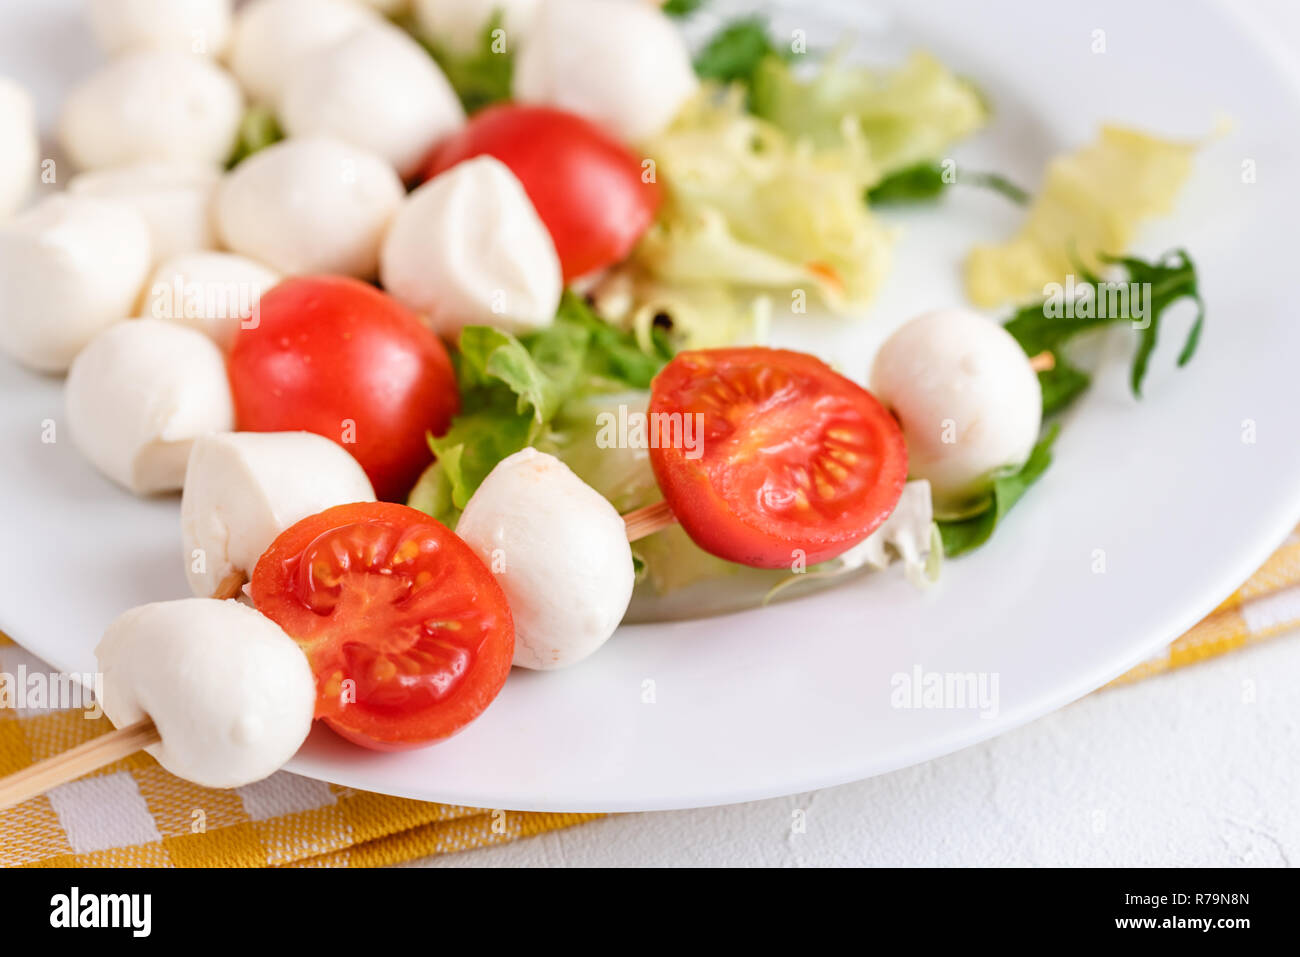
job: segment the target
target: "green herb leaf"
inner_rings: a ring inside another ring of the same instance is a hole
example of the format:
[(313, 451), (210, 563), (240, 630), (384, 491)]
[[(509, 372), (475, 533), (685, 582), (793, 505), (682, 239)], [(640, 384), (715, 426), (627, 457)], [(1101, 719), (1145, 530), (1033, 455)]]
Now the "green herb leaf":
[[(1103, 261), (1116, 267), (1116, 278), (1108, 282), (1082, 268), (1074, 289), (1082, 296), (1069, 304), (1054, 299), (1026, 306), (1017, 311), (1005, 326), (1029, 356), (1048, 350), (1056, 356), (1058, 368), (1070, 368), (1061, 353), (1065, 343), (1086, 331), (1116, 323), (1137, 323), (1139, 342), (1131, 370), (1130, 383), (1134, 396), (1140, 397), (1150, 358), (1156, 346), (1161, 319), (1171, 304), (1188, 297), (1198, 305), (1196, 318), (1178, 358), (1178, 367), (1184, 366), (1195, 354), (1203, 327), (1205, 308), (1199, 293), (1197, 270), (1185, 249), (1169, 252), (1153, 263), (1133, 257), (1102, 257)], [(1073, 400), (1082, 390), (1080, 386), (1067, 394)], [(1058, 397), (1055, 410), (1064, 406)], [(1064, 372), (1057, 379), (1066, 380)]]
[(1028, 205), (1032, 196), (1026, 191), (1001, 174), (986, 172), (963, 173), (958, 171), (957, 184), (974, 186), (990, 190), (999, 194), (1019, 205)]
[(924, 162), (907, 167), (885, 177), (868, 191), (867, 198), (871, 205), (893, 205), (934, 200), (942, 194), (950, 184), (946, 182), (941, 164), (932, 162)]
[(1197, 314), (1176, 362), (1180, 368), (1189, 362), (1198, 347), (1204, 321), (1205, 306), (1199, 292), (1199, 282), (1195, 266), (1185, 250), (1180, 249), (1167, 254), (1154, 264), (1132, 257), (1103, 257), (1106, 262), (1119, 266), (1127, 271), (1129, 282), (1138, 284), (1143, 290), (1147, 306), (1146, 326), (1141, 331), (1138, 349), (1134, 358), (1130, 379), (1131, 389), (1136, 397), (1141, 397), (1141, 386), (1146, 374), (1150, 357), (1156, 347), (1160, 321), (1166, 309), (1179, 299), (1190, 298), (1197, 304)]
[(227, 170), (232, 169), (253, 154), (283, 139), (284, 135), (275, 115), (266, 106), (254, 105), (246, 110), (239, 125), (235, 147), (226, 165)]
[(740, 82), (750, 86), (761, 63), (767, 56), (779, 56), (768, 35), (766, 21), (760, 17), (751, 17), (731, 22), (714, 35), (695, 59), (695, 71), (700, 78), (725, 83)]
[(943, 164), (938, 162), (923, 162), (899, 170), (885, 177), (868, 192), (868, 202), (873, 205), (925, 202), (937, 199), (951, 185), (976, 186), (994, 191), (1021, 205), (1027, 204), (1030, 198), (1028, 193), (1000, 174), (983, 172), (965, 173), (958, 171), (954, 179), (947, 175)]
[(661, 9), (668, 16), (681, 18), (686, 17), (694, 13), (703, 6), (705, 0), (666, 0)]
[(1051, 448), (1059, 433), (1059, 424), (1052, 424), (1035, 445), (1025, 463), (1017, 470), (1003, 474), (995, 479), (992, 494), (987, 508), (976, 515), (957, 521), (938, 521), (938, 526), (945, 556), (954, 557), (978, 548), (988, 540), (997, 525), (1020, 499), (1031, 485), (1041, 477), (1052, 461)]
[(1047, 371), (1039, 372), (1038, 376), (1042, 394), (1042, 413), (1045, 418), (1065, 408), (1087, 389), (1091, 382), (1091, 376), (1057, 356), (1055, 368)]

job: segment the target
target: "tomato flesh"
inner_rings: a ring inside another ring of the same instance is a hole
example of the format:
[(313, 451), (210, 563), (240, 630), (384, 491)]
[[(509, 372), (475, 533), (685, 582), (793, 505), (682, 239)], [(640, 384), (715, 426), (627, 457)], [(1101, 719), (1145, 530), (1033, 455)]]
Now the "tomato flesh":
[(415, 509), (389, 503), (359, 503), (334, 507), (296, 523), (280, 535), (258, 562), (250, 586), (255, 605), (297, 641), (311, 663), (317, 684), (316, 716), (350, 741), (379, 750), (395, 750), (445, 739), (476, 718), (497, 695), (510, 669), (514, 646), (513, 622), (503, 590), (472, 549), (440, 523)]
[(460, 404), (451, 362), (441, 341), (412, 312), (372, 286), (343, 276), (296, 277), (282, 282), (260, 299), (258, 324), (239, 329), (227, 364), (240, 431), (309, 431), (328, 437), (348, 450), (364, 468), (380, 499), (403, 500), (431, 458), (425, 433), (444, 433)]
[(644, 180), (641, 160), (601, 129), (581, 116), (551, 107), (508, 103), (491, 106), (473, 115), (464, 127), (436, 147), (428, 161), (422, 178), (429, 179), (465, 160), (480, 155), (491, 155), (509, 168), (519, 179), (554, 242), (565, 282), (624, 260), (653, 220), (662, 199), (658, 183)]
[(887, 518), (899, 500), (907, 475), (907, 457), (902, 432), (894, 418), (871, 394), (809, 354), (754, 347), (683, 352), (670, 362), (654, 380), (649, 408), (652, 433), (680, 420), (681, 435), (692, 435), (681, 417), (690, 416), (700, 423), (695, 451), (682, 442), (652, 443), (651, 462), (665, 500), (695, 543), (716, 556), (755, 567), (778, 568), (829, 560), (865, 538)]

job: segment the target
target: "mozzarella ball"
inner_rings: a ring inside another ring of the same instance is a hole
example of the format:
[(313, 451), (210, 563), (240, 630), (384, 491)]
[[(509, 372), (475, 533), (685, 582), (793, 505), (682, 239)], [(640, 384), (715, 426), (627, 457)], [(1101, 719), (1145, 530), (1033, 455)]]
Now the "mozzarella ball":
[(520, 49), (513, 75), (513, 95), (517, 101), (549, 104), (577, 113), (599, 124), (624, 141), (637, 142), (662, 131), (699, 87), (682, 34), (659, 9), (647, 3), (622, 0), (545, 0)]
[(103, 679), (103, 711), (119, 729), (151, 717), (162, 741), (146, 749), (169, 772), (204, 787), (240, 787), (271, 775), (294, 756), (312, 727), (316, 697), (315, 681), (307, 659), (294, 641), (275, 622), (239, 602), (196, 598), (148, 604), (128, 610), (110, 624), (95, 651)]
[(226, 162), (235, 144), (244, 106), (240, 90), (231, 76), (202, 57), (156, 51), (140, 51), (114, 60), (77, 86), (64, 103), (59, 126), (60, 141), (78, 168), (95, 169), (147, 161), (203, 163), (217, 168)]
[(382, 156), (405, 178), (415, 174), (434, 143), (464, 124), (464, 112), (453, 89), (432, 58), (409, 36), (389, 24), (361, 28), (303, 58), (281, 101), (281, 121), (290, 136), (331, 135)]
[(257, 262), (236, 254), (220, 252), (195, 252), (172, 258), (156, 269), (146, 285), (142, 314), (153, 318), (173, 320), (207, 335), (224, 351), (229, 351), (241, 326), (254, 327), (258, 324), (261, 295), (279, 282), (278, 274)]
[(1023, 464), (1036, 441), (1042, 420), (1042, 397), (1038, 379), (1021, 347), (1000, 324), (967, 309), (944, 309), (914, 318), (894, 333), (878, 351), (871, 373), (871, 391), (898, 416), (907, 446), (911, 477), (930, 481), (937, 511), (954, 513), (972, 505), (991, 490), (994, 472)]
[(74, 176), (67, 185), (70, 193), (117, 200), (131, 206), (142, 215), (149, 228), (155, 264), (182, 253), (213, 248), (217, 242), (211, 212), (214, 195), (222, 174), (215, 168), (206, 164), (145, 162), (132, 165), (85, 172)]
[(188, 580), (195, 595), (211, 596), (224, 579), (236, 571), (250, 576), (259, 558), (281, 532), (297, 521), (336, 505), (376, 501), (373, 489), (361, 466), (344, 448), (326, 438), (309, 432), (237, 433), (205, 435), (194, 442), (186, 471), (181, 510), (183, 543)]
[(284, 274), (327, 273), (370, 279), (377, 272), (379, 249), (386, 227), (405, 195), (404, 187), (390, 165), (376, 155), (331, 138), (310, 137), (287, 140), (255, 153), (230, 173), (219, 190), (215, 207), (219, 234), (228, 248), (269, 265)]
[(465, 325), (485, 324), (519, 334), (549, 325), (555, 316), (563, 289), (561, 266), (553, 242), (517, 177), (503, 164), (493, 157), (481, 156), (462, 162), (416, 189), (397, 212), (385, 238), (381, 255), (381, 282), (392, 296), (413, 310), (424, 314), (435, 332), (451, 338)]
[(0, 221), (4, 220), (21, 208), (38, 179), (40, 148), (34, 105), (30, 95), (18, 84), (0, 75), (0, 143), (5, 144), (0, 151)]
[(0, 227), (0, 348), (31, 369), (52, 372), (65, 372), (79, 351), (102, 329), (132, 312), (151, 263), (149, 229), (138, 213), (122, 203), (56, 193)]
[(316, 49), (329, 44), (361, 26), (375, 23), (377, 18), (362, 5), (344, 0), (254, 0), (241, 8), (236, 17), (228, 58), (231, 69), (251, 99), (275, 107), (302, 57)]
[(216, 57), (222, 54), (229, 40), (232, 17), (232, 0), (89, 0), (88, 14), (91, 28), (101, 48), (109, 55), (117, 55), (131, 50), (148, 49)]
[[(409, 8), (410, 4), (409, 0), (351, 0), (349, 1), (371, 9), (387, 17), (403, 13)], [(495, 0), (488, 0), (488, 2), (495, 2)]]
[(527, 448), (499, 462), (468, 501), (455, 530), (475, 550), (494, 573), (508, 598), (516, 630), (514, 665), (545, 671), (570, 665), (592, 654), (612, 636), (627, 610), (634, 584), (634, 565), (623, 519), (609, 502), (553, 456)]
[(419, 0), (415, 0), (415, 14), (420, 28), (441, 47), (458, 54), (470, 54), (478, 51), (484, 31), (498, 12), (502, 15), (502, 27), (506, 36), (506, 52), (514, 51), (526, 35), (537, 13), (540, 0)]
[(222, 351), (205, 335), (164, 319), (136, 319), (116, 323), (101, 333), (77, 356), (70, 369), (65, 392), (66, 415), (73, 442), (97, 470), (138, 495), (181, 489), (193, 440), (207, 433), (233, 429), (233, 404)]

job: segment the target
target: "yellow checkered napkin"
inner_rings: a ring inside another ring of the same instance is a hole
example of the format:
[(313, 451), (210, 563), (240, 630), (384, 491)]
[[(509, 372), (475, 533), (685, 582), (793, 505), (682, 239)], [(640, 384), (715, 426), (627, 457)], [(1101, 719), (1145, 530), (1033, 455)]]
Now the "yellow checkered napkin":
[[(208, 866), (376, 866), (511, 841), (582, 822), (600, 815), (505, 812), (419, 802), (356, 791), (281, 772), (262, 782), (229, 791), (206, 790), (169, 775), (150, 757), (142, 753), (0, 813), (0, 866), (99, 866), (103, 865)], [(1219, 608), (1160, 654), (1115, 681), (1122, 684), (1229, 651), (1300, 625), (1300, 535), (1294, 533), (1266, 564)], [(107, 720), (86, 720), (80, 712), (41, 712), (0, 709), (0, 775), (8, 774), (108, 731)], [(16, 675), (23, 664), (29, 672), (49, 673), (48, 667), (0, 634), (0, 672)]]
[[(143, 752), (0, 813), (0, 866), (383, 866), (432, 855), (502, 843), (580, 823), (601, 815), (527, 813), (428, 803), (357, 791), (282, 772), (260, 782), (229, 791), (202, 788), (172, 776)], [(87, 720), (81, 711), (42, 711), (0, 708), (0, 777), (75, 746), (112, 729), (107, 719)], [(0, 674), (49, 673), (49, 667), (0, 633)]]

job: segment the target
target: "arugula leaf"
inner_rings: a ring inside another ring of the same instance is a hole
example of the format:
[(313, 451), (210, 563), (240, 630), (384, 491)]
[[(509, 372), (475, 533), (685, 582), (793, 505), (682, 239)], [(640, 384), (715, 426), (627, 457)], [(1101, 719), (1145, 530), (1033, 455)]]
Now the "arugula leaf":
[(260, 150), (284, 139), (284, 134), (274, 113), (263, 105), (253, 105), (246, 110), (239, 124), (235, 146), (226, 165), (227, 170), (233, 169), (241, 162)]
[(1195, 354), (1203, 328), (1205, 307), (1199, 292), (1199, 283), (1195, 266), (1184, 249), (1171, 252), (1155, 263), (1149, 263), (1133, 257), (1102, 257), (1107, 262), (1127, 269), (1129, 281), (1150, 290), (1148, 297), (1148, 326), (1142, 330), (1131, 372), (1130, 385), (1135, 396), (1141, 397), (1141, 386), (1146, 374), (1150, 357), (1156, 347), (1160, 320), (1166, 308), (1182, 298), (1191, 298), (1197, 305), (1196, 317), (1177, 359), (1177, 367), (1184, 367)]
[(946, 181), (942, 164), (935, 162), (923, 162), (899, 170), (884, 177), (867, 192), (867, 200), (872, 205), (898, 204), (933, 200), (942, 194), (950, 184)]
[(1014, 183), (1002, 174), (989, 172), (979, 172), (963, 173), (959, 171), (957, 181), (958, 185), (969, 185), (984, 188), (1002, 195), (1018, 205), (1027, 205), (1031, 199), (1031, 194)]
[(760, 17), (748, 17), (730, 23), (713, 36), (697, 56), (694, 63), (696, 73), (700, 78), (724, 83), (741, 82), (750, 87), (761, 63), (769, 56), (781, 56), (769, 38), (766, 21)]
[[(1116, 323), (1131, 323), (1140, 318), (1139, 343), (1131, 368), (1130, 383), (1133, 394), (1140, 398), (1151, 355), (1156, 347), (1161, 319), (1172, 303), (1190, 297), (1197, 305), (1197, 315), (1176, 363), (1182, 368), (1195, 354), (1203, 327), (1205, 307), (1200, 295), (1196, 267), (1187, 252), (1181, 249), (1169, 252), (1152, 263), (1133, 257), (1101, 256), (1103, 262), (1117, 267), (1117, 278), (1110, 283), (1083, 268), (1075, 288), (1083, 294), (1070, 311), (1048, 309), (1050, 300), (1020, 308), (1004, 326), (1031, 357), (1047, 350), (1053, 353), (1062, 372), (1048, 382), (1053, 388), (1054, 412), (1078, 395), (1088, 383), (1077, 384), (1081, 372), (1065, 363), (1061, 351), (1066, 342), (1089, 330)], [(1114, 282), (1128, 286), (1125, 296), (1111, 297), (1110, 293), (1117, 288)], [(1140, 302), (1136, 309), (1132, 300), (1135, 294)], [(1101, 307), (1112, 302), (1121, 308)], [(1070, 390), (1059, 388), (1068, 381)]]
[(945, 174), (944, 164), (937, 162), (921, 162), (887, 175), (867, 193), (868, 202), (873, 205), (897, 204), (930, 201), (939, 197), (950, 185), (969, 185), (985, 188), (1001, 194), (1020, 205), (1026, 204), (1030, 198), (1028, 193), (1000, 174), (987, 172), (957, 173), (955, 180), (950, 181)]
[(1052, 424), (1034, 447), (1026, 461), (1019, 469), (1002, 474), (995, 479), (989, 505), (978, 514), (956, 521), (937, 521), (945, 557), (954, 557), (975, 549), (986, 543), (997, 525), (1020, 499), (1031, 485), (1038, 480), (1052, 462), (1051, 448), (1059, 433), (1059, 424)]
[(660, 7), (666, 15), (680, 18), (689, 16), (699, 10), (704, 4), (705, 0), (668, 0)]
[(512, 47), (497, 48), (497, 31), (503, 28), (503, 12), (498, 9), (492, 15), (480, 35), (478, 43), (472, 53), (455, 53), (423, 34), (411, 23), (407, 25), (408, 30), (426, 49), (438, 64), (448, 79), (467, 113), (472, 113), (490, 104), (510, 99), (514, 65), (514, 52)]
[(673, 354), (664, 337), (654, 338), (652, 352), (643, 351), (632, 334), (610, 326), (598, 318), (581, 298), (566, 292), (553, 325), (520, 338), (484, 325), (463, 328), (454, 358), (462, 408), (444, 436), (428, 436), (429, 446), (438, 460), (423, 474), (408, 498), (408, 503), (451, 525), (478, 486), (497, 463), (526, 446), (547, 442), (554, 422), (567, 402), (595, 395), (648, 388), (651, 379)]
[(1042, 394), (1042, 414), (1045, 418), (1065, 408), (1087, 389), (1091, 382), (1090, 375), (1057, 356), (1055, 367), (1050, 370), (1039, 372), (1038, 376)]

